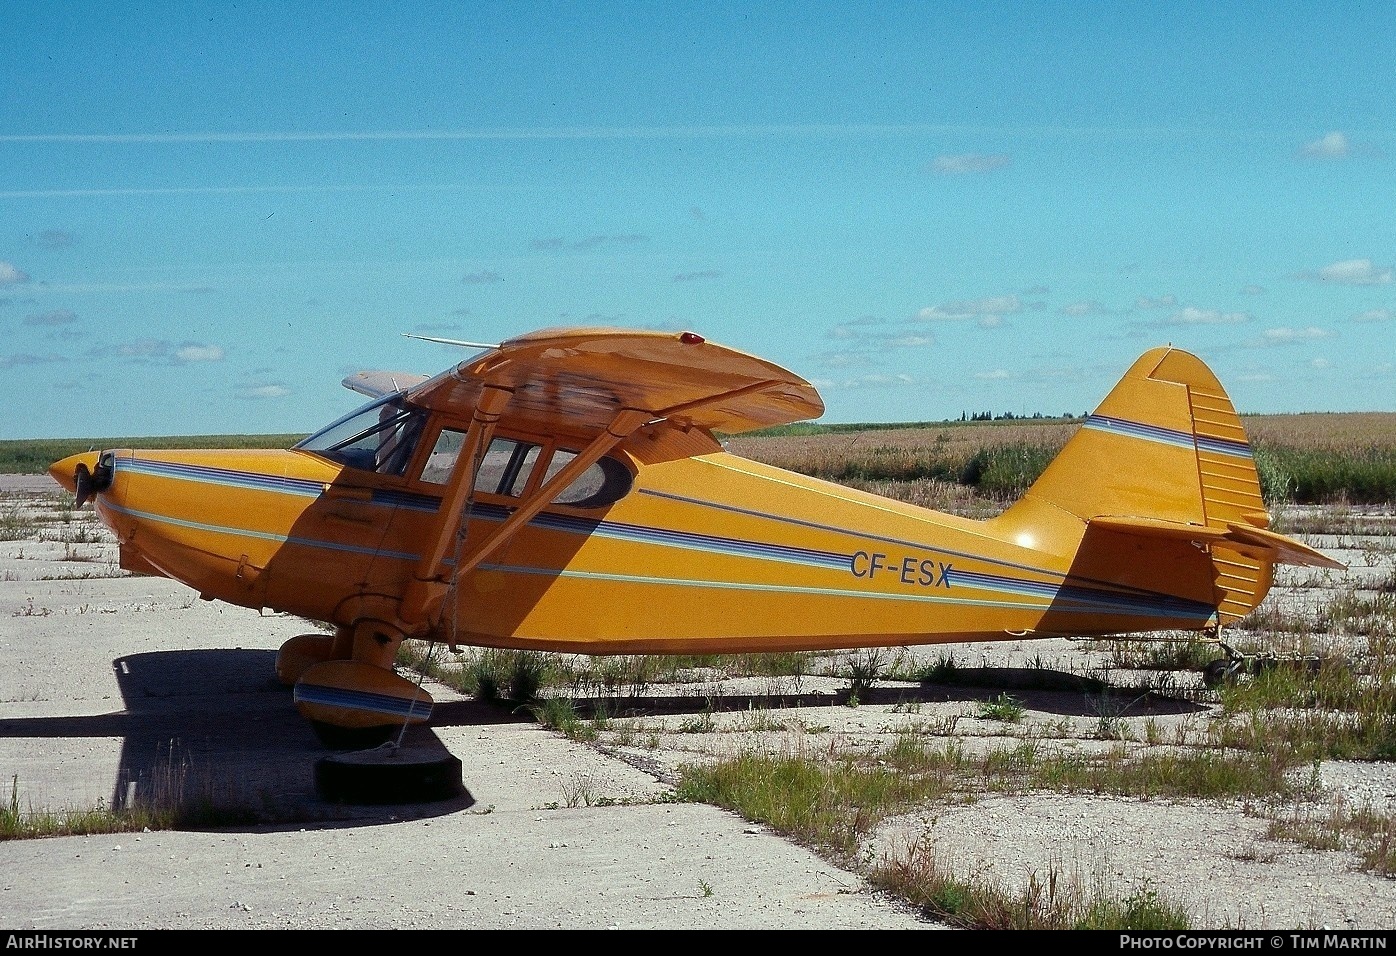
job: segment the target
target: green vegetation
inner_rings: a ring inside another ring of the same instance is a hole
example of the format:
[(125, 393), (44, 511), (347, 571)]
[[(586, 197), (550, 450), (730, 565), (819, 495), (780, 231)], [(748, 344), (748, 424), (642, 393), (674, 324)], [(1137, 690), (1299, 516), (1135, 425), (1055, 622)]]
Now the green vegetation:
[(1344, 450), (1273, 445), (1263, 445), (1255, 449), (1257, 468), (1266, 500), (1300, 503), (1332, 503), (1369, 504), (1389, 502), (1396, 498), (1396, 447), (1356, 447)]
[(1178, 931), (1193, 928), (1185, 909), (1164, 899), (1148, 884), (1121, 892), (1107, 876), (1098, 874), (1089, 879), (1053, 866), (1045, 877), (1033, 872), (1018, 890), (1003, 887), (982, 877), (966, 878), (957, 875), (937, 859), (933, 842), (924, 839), (910, 846), (904, 855), (873, 870), (870, 882), (917, 905), (927, 916), (953, 926), (971, 929)]

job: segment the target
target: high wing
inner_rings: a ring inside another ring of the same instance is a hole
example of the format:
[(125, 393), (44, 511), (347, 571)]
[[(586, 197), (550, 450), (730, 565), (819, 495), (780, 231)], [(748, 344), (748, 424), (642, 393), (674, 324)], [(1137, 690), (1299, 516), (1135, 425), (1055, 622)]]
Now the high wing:
[[(447, 486), (434, 534), (426, 542), (412, 582), (404, 594), (400, 614), (406, 623), (429, 620), (446, 596), (449, 575), (463, 576), (478, 567), (604, 454), (642, 427), (659, 421), (678, 429), (695, 427), (732, 434), (820, 416), (825, 407), (812, 384), (773, 363), (710, 342), (697, 334), (598, 328), (547, 329), (512, 339), (409, 390), (408, 402), (471, 422)], [(456, 528), (452, 516), (460, 514), (473, 492), (474, 474), (469, 465), (487, 447), (496, 427), (579, 440), (576, 456), (533, 491), (488, 536), (452, 566), (446, 561)]]
[(347, 388), (374, 399), (390, 394), (405, 392), (427, 380), (427, 376), (415, 373), (380, 371), (361, 371), (343, 379), (342, 384)]
[(819, 417), (825, 409), (813, 385), (774, 363), (710, 342), (691, 332), (671, 333), (605, 328), (545, 329), (512, 339), (408, 390), (411, 403), (469, 418), (486, 388), (509, 393), (499, 424), (529, 432), (589, 438), (607, 431), (620, 412), (644, 413), (648, 420), (666, 419), (679, 427), (696, 426), (727, 435)]

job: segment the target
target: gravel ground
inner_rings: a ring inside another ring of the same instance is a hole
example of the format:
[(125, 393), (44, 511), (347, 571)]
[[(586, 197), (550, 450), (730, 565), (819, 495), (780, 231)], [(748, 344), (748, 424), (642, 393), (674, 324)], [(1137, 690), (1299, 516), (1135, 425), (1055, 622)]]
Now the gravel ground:
[[(439, 705), (431, 728), (409, 738), (409, 748), (458, 756), (468, 794), (454, 801), (393, 807), (329, 805), (314, 790), (313, 767), (326, 754), (291, 706), (289, 692), (268, 682), (275, 649), (306, 622), (198, 600), (172, 581), (115, 576), (109, 542), (82, 543), (75, 562), (68, 544), (52, 538), (0, 541), (0, 649), (7, 662), (0, 693), (0, 770), (27, 811), (119, 805), (132, 788), (159, 786), (162, 773), (262, 805), (264, 823), (208, 830), (0, 842), (0, 923), (6, 929), (277, 928), (942, 928), (872, 890), (861, 876), (734, 815), (709, 806), (665, 802), (679, 767), (751, 747), (811, 750), (874, 745), (913, 723), (948, 727), (971, 753), (1048, 730), (1074, 747), (1113, 746), (1091, 733), (1104, 717), (1078, 690), (1019, 692), (1027, 713), (1014, 730), (975, 715), (1003, 689), (884, 687), (854, 708), (835, 695), (834, 679), (806, 678), (796, 687), (770, 683), (695, 681), (688, 693), (724, 701), (706, 733), (692, 732), (697, 708), (676, 708), (589, 747), (434, 687)], [(1320, 797), (1291, 807), (1042, 794), (985, 797), (963, 806), (928, 808), (884, 823), (868, 840), (864, 859), (898, 854), (917, 841), (959, 874), (1014, 888), (1055, 873), (1120, 893), (1153, 891), (1186, 907), (1198, 928), (1387, 930), (1396, 925), (1396, 881), (1362, 870), (1352, 849), (1315, 850), (1285, 838), (1272, 820), (1318, 820), (1337, 809), (1396, 813), (1396, 764), (1328, 762), (1314, 768)], [(1055, 666), (1081, 674), (1083, 649), (1070, 641), (958, 646), (956, 659), (996, 668)], [(1118, 716), (1138, 742), (1145, 720), (1169, 736), (1204, 729), (1217, 706), (1183, 696), (1133, 704)], [(48, 479), (0, 481), (0, 504), (42, 507)], [(1392, 552), (1352, 539), (1342, 542), (1358, 573), (1387, 573)], [(793, 690), (803, 696), (756, 721), (740, 702), (781, 700)]]

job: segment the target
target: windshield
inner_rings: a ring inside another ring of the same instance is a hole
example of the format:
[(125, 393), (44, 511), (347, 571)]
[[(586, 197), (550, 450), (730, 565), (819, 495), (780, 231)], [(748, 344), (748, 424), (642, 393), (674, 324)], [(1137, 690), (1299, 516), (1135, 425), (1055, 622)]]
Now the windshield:
[(295, 445), (296, 449), (311, 451), (350, 467), (390, 475), (402, 475), (411, 456), (425, 421), (425, 412), (406, 406), (400, 395), (393, 394), (377, 400), (341, 418)]

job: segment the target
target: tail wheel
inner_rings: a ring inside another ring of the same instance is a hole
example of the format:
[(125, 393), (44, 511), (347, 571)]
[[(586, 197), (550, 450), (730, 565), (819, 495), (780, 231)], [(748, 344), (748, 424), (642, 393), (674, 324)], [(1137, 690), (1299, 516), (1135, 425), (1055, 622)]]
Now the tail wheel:
[(1203, 672), (1203, 681), (1205, 686), (1212, 688), (1220, 686), (1224, 683), (1233, 682), (1245, 670), (1245, 659), (1240, 657), (1228, 657), (1214, 660), (1205, 665)]

